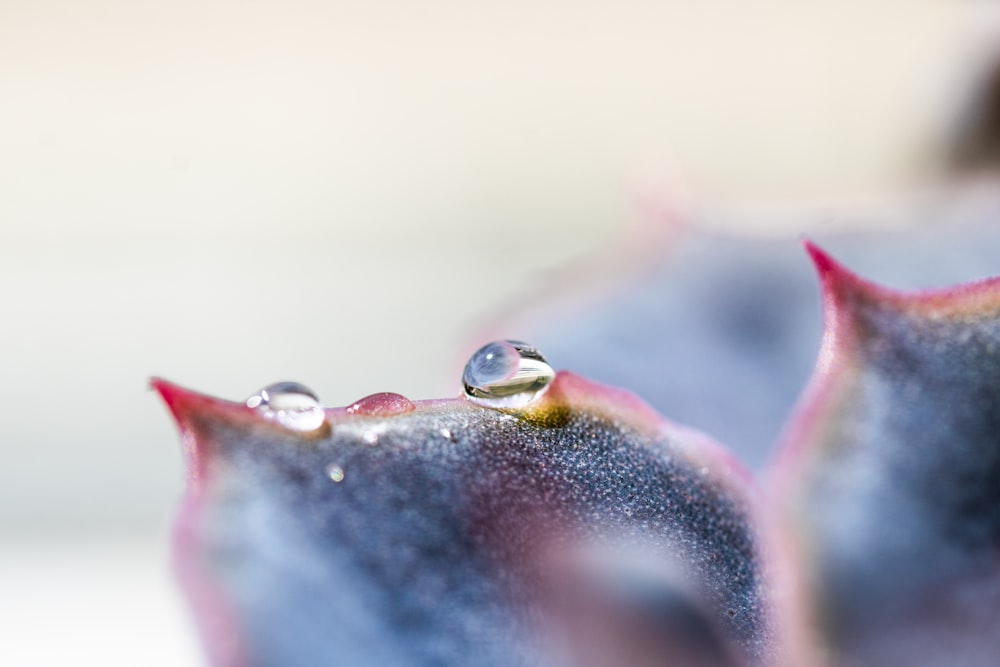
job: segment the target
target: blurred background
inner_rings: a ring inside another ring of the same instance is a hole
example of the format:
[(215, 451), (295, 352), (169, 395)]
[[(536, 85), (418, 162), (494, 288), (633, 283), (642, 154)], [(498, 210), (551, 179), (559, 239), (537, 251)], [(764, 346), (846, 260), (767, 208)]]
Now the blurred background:
[(170, 570), (169, 530), (184, 484), (174, 425), (146, 384), (152, 374), (238, 401), (275, 379), (301, 380), (333, 406), (385, 389), (420, 398), (457, 394), (461, 365), (492, 317), (552, 284), (560, 269), (647, 232), (659, 217), (710, 206), (719, 211), (769, 210), (738, 233), (801, 234), (834, 211), (957, 186), (958, 174), (990, 163), (989, 85), (996, 77), (1000, 12), (995, 2), (889, 1), (621, 2), (301, 2), (0, 0), (0, 403), (10, 408), (0, 430), (0, 664), (200, 665), (200, 651)]

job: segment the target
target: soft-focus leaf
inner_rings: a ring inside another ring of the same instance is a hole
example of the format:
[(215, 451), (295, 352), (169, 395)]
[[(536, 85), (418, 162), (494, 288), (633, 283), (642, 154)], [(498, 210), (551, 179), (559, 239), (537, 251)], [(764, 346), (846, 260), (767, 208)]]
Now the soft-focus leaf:
[(892, 292), (856, 277), (815, 247), (810, 248), (822, 278), (827, 323), (816, 374), (788, 435), (777, 475), (782, 491), (781, 511), (791, 527), (784, 571), (795, 593), (789, 617), (800, 622), (799, 664), (995, 666), (1000, 652), (1000, 395), (1000, 279), (944, 290), (910, 293)]
[[(519, 304), (517, 312), (491, 330), (490, 335), (524, 335), (570, 368), (598, 381), (632, 390), (662, 413), (705, 432), (733, 450), (751, 469), (761, 470), (770, 459), (781, 429), (810, 374), (821, 333), (821, 304), (796, 239), (790, 236), (758, 237), (718, 234), (681, 229), (659, 245), (647, 245), (645, 257), (629, 256), (616, 264), (601, 264), (565, 277), (560, 288), (553, 287), (530, 308)], [(969, 205), (948, 215), (934, 207), (934, 223), (897, 231), (822, 234), (823, 243), (846, 261), (865, 267), (881, 280), (906, 288), (923, 288), (966, 281), (1000, 273), (1000, 231), (995, 224), (995, 202), (989, 207)]]

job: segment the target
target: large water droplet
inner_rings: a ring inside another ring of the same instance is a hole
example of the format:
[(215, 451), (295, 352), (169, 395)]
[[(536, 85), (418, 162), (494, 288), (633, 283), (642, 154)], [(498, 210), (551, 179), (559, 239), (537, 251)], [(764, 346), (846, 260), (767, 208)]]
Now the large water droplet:
[(286, 427), (298, 431), (312, 431), (321, 427), (325, 421), (325, 413), (320, 405), (318, 397), (304, 385), (294, 382), (279, 382), (267, 386), (247, 400), (247, 406), (255, 409), (264, 417), (276, 421)]
[(463, 372), (463, 383), (467, 397), (475, 402), (492, 407), (523, 407), (540, 395), (547, 387), (556, 374), (537, 349), (524, 342), (508, 340), (492, 342), (482, 347), (472, 355)]

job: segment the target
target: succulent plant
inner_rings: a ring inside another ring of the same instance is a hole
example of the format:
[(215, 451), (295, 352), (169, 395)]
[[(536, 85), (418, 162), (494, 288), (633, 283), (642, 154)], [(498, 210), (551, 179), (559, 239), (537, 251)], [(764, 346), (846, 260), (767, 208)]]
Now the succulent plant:
[(1000, 647), (1000, 280), (913, 294), (890, 291), (856, 277), (813, 245), (807, 245), (821, 276), (826, 324), (816, 369), (767, 472), (756, 480), (733, 455), (702, 434), (667, 421), (633, 394), (552, 369), (535, 347), (514, 340), (485, 345), (467, 363), (460, 398), (414, 402), (397, 394), (376, 394), (345, 408), (327, 409), (301, 385), (279, 382), (240, 404), (211, 398), (159, 379), (153, 382), (178, 422), (189, 461), (189, 487), (176, 529), (178, 566), (201, 629), (211, 665), (241, 665), (686, 666), (993, 665)]

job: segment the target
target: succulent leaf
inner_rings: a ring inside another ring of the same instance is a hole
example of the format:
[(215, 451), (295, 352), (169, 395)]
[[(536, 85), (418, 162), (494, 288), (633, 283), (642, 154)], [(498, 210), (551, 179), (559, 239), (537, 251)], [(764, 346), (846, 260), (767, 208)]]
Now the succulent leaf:
[(790, 529), (785, 541), (789, 554), (782, 570), (793, 593), (787, 617), (798, 621), (797, 663), (813, 665), (993, 665), (1000, 651), (996, 622), (1000, 615), (1000, 280), (994, 279), (950, 289), (905, 293), (882, 288), (855, 276), (810, 243), (823, 288), (826, 328), (813, 381), (788, 431), (776, 473), (782, 519)]
[(300, 432), (245, 405), (210, 398), (159, 380), (153, 383), (173, 412), (190, 453), (191, 482), (178, 530), (179, 562), (214, 665), (573, 665), (607, 667), (617, 664), (714, 666), (760, 664), (773, 650), (760, 553), (750, 517), (755, 510), (752, 486), (741, 466), (704, 437), (668, 423), (629, 394), (604, 388), (567, 373), (559, 373), (544, 393), (524, 409), (493, 409), (465, 399), (430, 401), (374, 401), (408, 406), (392, 414), (351, 408), (326, 410), (322, 428)]
[[(1000, 654), (1000, 312), (1000, 279), (917, 293), (893, 292), (854, 275), (813, 244), (806, 244), (821, 278), (826, 325), (813, 378), (787, 428), (771, 472), (771, 506), (763, 507), (742, 465), (706, 437), (664, 420), (635, 397), (564, 372), (556, 375), (535, 347), (514, 340), (484, 345), (465, 368), (463, 399), (413, 402), (395, 393), (371, 395), (346, 408), (322, 410), (313, 394), (296, 382), (271, 385), (244, 405), (213, 399), (159, 380), (153, 382), (177, 419), (189, 456), (190, 484), (177, 530), (179, 566), (202, 627), (212, 665), (445, 665), (593, 667), (628, 665), (850, 667), (910, 664), (973, 667), (993, 665)], [(760, 359), (734, 370), (755, 380)], [(734, 349), (745, 349), (746, 328), (736, 326)], [(774, 294), (761, 296), (767, 310), (780, 307)], [(775, 362), (775, 374), (788, 379), (787, 367)]]

